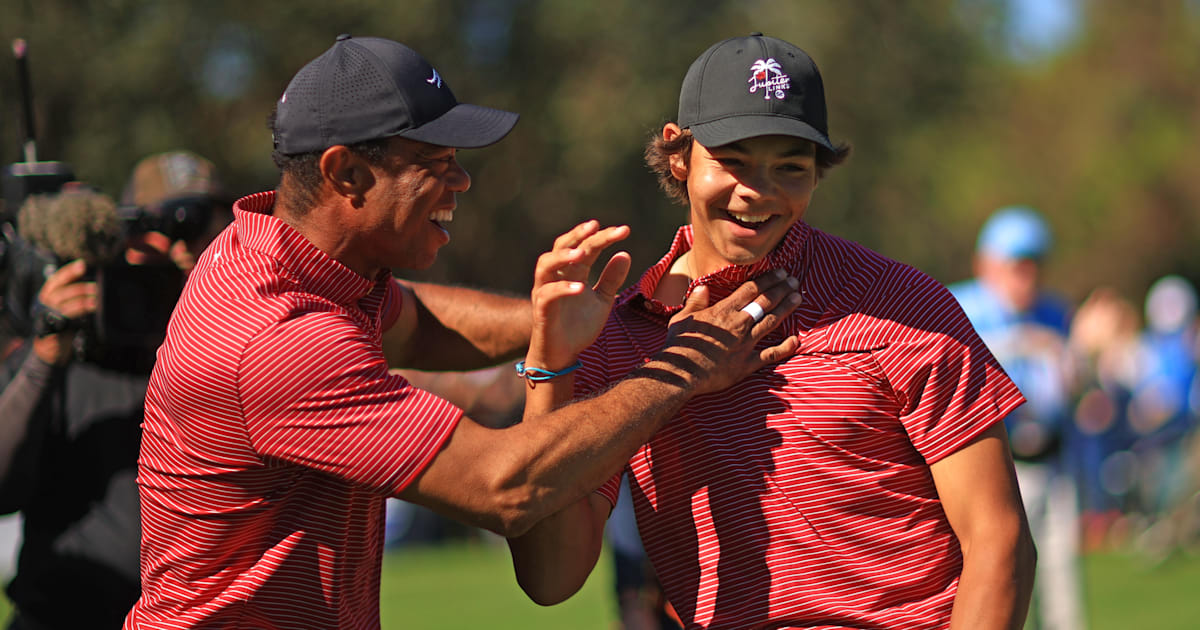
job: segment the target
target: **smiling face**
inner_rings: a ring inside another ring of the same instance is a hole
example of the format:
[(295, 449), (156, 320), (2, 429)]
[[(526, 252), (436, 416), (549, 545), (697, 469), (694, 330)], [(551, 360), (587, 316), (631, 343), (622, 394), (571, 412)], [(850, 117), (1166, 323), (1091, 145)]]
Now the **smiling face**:
[[(690, 159), (686, 163), (679, 153), (672, 157), (672, 174), (687, 185), (694, 236), (691, 265), (697, 276), (711, 273), (730, 264), (747, 265), (761, 260), (778, 245), (792, 225), (803, 218), (817, 184), (815, 148), (812, 142), (791, 136), (760, 136), (717, 147), (706, 147), (698, 142), (693, 143)], [(681, 130), (673, 124), (664, 127), (664, 138), (668, 140)]]
[(362, 224), (357, 226), (363, 235), (360, 254), (367, 257), (372, 267), (383, 268), (425, 269), (432, 265), (439, 249), (451, 241), (447, 226), (452, 221), (456, 203), (456, 194), (468, 190), (471, 177), (457, 162), (455, 149), (394, 137), (389, 144), (389, 154), (383, 165), (371, 166), (374, 183), (364, 195), (361, 211)]

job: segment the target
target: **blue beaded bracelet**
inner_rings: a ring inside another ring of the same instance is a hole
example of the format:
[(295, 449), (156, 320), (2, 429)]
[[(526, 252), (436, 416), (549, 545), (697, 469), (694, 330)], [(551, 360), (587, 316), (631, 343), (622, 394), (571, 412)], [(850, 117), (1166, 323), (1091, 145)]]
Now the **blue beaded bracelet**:
[(524, 361), (519, 362), (514, 366), (518, 376), (534, 382), (540, 382), (547, 381), (559, 376), (567, 374), (581, 367), (583, 363), (578, 359), (574, 364), (557, 372), (535, 367), (526, 367)]

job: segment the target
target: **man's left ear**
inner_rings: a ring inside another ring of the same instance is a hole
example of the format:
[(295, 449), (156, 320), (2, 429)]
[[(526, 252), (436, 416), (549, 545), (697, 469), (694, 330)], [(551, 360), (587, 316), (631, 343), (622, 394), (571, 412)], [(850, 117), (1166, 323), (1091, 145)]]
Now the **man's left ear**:
[[(681, 181), (686, 181), (688, 176), (689, 166), (686, 161), (682, 152), (676, 152), (669, 155), (669, 164), (672, 176)], [(668, 122), (664, 127), (662, 131), (662, 139), (668, 142), (672, 141), (683, 133), (682, 129), (674, 122)]]
[(361, 205), (366, 193), (374, 185), (374, 176), (365, 160), (344, 145), (336, 145), (325, 150), (320, 158), (319, 167), (324, 180), (336, 194), (349, 198), (356, 207)]

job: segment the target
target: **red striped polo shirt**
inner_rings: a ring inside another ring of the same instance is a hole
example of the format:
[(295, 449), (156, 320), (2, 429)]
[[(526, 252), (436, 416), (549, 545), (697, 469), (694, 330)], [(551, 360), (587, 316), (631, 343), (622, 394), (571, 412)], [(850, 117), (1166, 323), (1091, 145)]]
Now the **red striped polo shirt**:
[(148, 389), (139, 468), (143, 534), (141, 557), (142, 595), (126, 620), (125, 628), (378, 628), (384, 499), (401, 491), (431, 460), (463, 414), (458, 408), (390, 373), (381, 348), (381, 334), (399, 315), (401, 294), (387, 271), (371, 281), (319, 251), (298, 232), (270, 214), (275, 195), (269, 191), (238, 200), (234, 222), (204, 252), (175, 310)]
[[(762, 369), (728, 390), (695, 398), (634, 455), (628, 466), (639, 528), (648, 554), (671, 602), (689, 628), (938, 628), (947, 626), (962, 564), (959, 545), (944, 514), (928, 466), (961, 448), (1023, 401), (946, 289), (929, 275), (799, 222), (767, 258), (751, 266), (731, 266), (696, 281), (708, 285), (714, 302), (768, 269), (782, 268), (801, 280), (805, 303), (762, 343), (771, 344), (798, 333), (802, 348), (794, 358)], [(692, 246), (692, 227), (678, 231), (670, 252), (621, 295), (598, 341), (585, 352), (577, 383), (579, 393), (596, 390), (622, 377), (662, 346), (671, 309), (649, 297), (674, 260)]]

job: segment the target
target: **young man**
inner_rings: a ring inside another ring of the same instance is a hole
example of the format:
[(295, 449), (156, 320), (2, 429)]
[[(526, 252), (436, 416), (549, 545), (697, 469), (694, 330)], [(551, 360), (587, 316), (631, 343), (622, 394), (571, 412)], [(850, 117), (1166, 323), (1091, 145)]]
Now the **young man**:
[[(531, 379), (552, 378), (571, 364), (541, 350), (552, 337), (557, 351), (574, 356), (594, 339), (629, 268), (628, 254), (614, 255), (591, 288), (582, 283), (601, 250), (628, 235), (628, 227), (601, 228), (592, 220), (563, 235), (538, 262), (531, 302), (444, 287), (398, 284), (391, 268), (426, 269), (449, 239), (448, 223), (471, 178), (456, 161), (457, 149), (488, 146), (509, 133), (517, 115), (458, 102), (439, 73), (416, 52), (390, 39), (343, 37), (298, 72), (279, 100), (272, 124), (276, 160), (283, 173), (277, 189), (238, 200), (233, 224), (213, 242), (192, 272), (158, 355), (148, 394), (138, 477), (144, 526), (141, 561), (142, 595), (125, 622), (131, 628), (377, 628), (385, 498), (398, 497), (512, 537), (602, 485), (649, 435), (693, 395), (716, 390), (795, 349), (795, 338), (757, 344), (799, 299), (784, 273), (770, 274), (740, 287), (731, 298), (707, 308), (703, 297), (691, 300), (654, 357), (602, 396), (544, 413), (529, 413), (514, 427), (494, 430), (471, 420), (449, 402), (414, 387), (388, 368), (467, 369), (500, 362), (530, 346), (525, 372)], [(757, 324), (739, 309), (752, 301), (773, 314)]]
[[(642, 364), (667, 335), (669, 320), (698, 290), (720, 297), (757, 273), (781, 269), (800, 280), (804, 301), (764, 343), (797, 334), (801, 350), (785, 362), (761, 368), (725, 391), (694, 398), (628, 461), (632, 496), (645, 548), (672, 605), (688, 628), (886, 627), (891, 628), (1021, 628), (1033, 579), (1034, 555), (1001, 419), (1023, 401), (943, 286), (912, 268), (805, 224), (804, 217), (822, 172), (847, 156), (828, 136), (822, 80), (810, 57), (788, 42), (756, 34), (717, 42), (693, 63), (682, 84), (678, 122), (667, 123), (646, 154), (668, 193), (689, 205), (691, 222), (678, 231), (668, 253), (620, 296), (598, 341), (581, 354), (582, 369), (527, 392), (527, 411), (553, 408), (573, 396), (602, 390)], [(547, 519), (510, 544), (520, 584), (535, 601), (551, 603), (571, 596), (594, 565), (595, 555), (582, 536), (597, 536), (608, 508), (596, 494)], [(605, 487), (609, 501), (615, 496), (616, 478)]]

